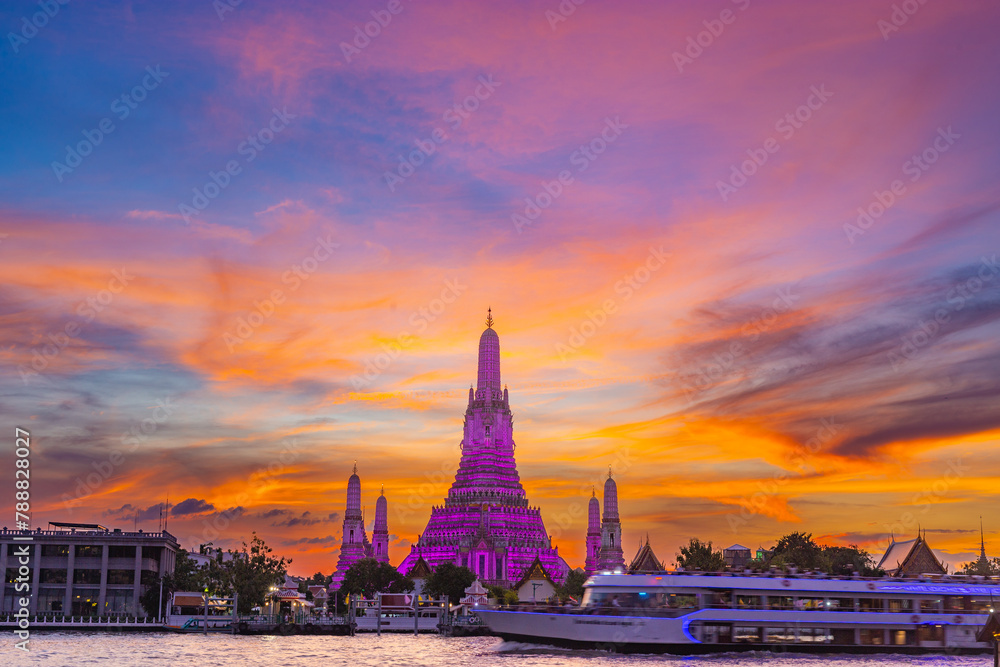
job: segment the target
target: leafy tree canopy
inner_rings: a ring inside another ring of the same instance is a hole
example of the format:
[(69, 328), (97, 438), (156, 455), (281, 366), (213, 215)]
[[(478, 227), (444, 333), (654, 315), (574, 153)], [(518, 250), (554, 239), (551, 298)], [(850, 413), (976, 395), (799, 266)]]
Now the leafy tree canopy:
[(428, 576), (425, 582), (424, 591), (433, 597), (440, 597), (447, 594), (450, 604), (458, 604), (459, 600), (465, 595), (465, 591), (477, 578), (474, 572), (463, 566), (458, 566), (452, 563), (442, 563)]
[(588, 577), (584, 571), (580, 569), (575, 569), (569, 571), (563, 583), (557, 590), (557, 594), (562, 601), (572, 597), (578, 602), (581, 600), (584, 592), (583, 586)]
[(711, 541), (704, 543), (697, 538), (691, 538), (688, 546), (682, 546), (679, 554), (675, 555), (678, 567), (688, 571), (698, 570), (708, 572), (721, 571), (725, 569), (726, 564), (721, 550), (714, 549)]
[(339, 590), (342, 597), (351, 594), (370, 597), (377, 593), (402, 593), (414, 590), (414, 583), (410, 577), (403, 575), (394, 567), (387, 563), (381, 563), (372, 558), (364, 558), (354, 563), (346, 574)]

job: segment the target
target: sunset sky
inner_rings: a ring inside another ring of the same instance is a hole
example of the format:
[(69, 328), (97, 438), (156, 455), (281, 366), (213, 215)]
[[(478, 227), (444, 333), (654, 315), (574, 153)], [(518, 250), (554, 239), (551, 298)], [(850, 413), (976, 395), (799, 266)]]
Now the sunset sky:
[(388, 499), (392, 564), (400, 562), (453, 479), (479, 336), (491, 306), (515, 423), (516, 456), (523, 484), (568, 564), (582, 567), (587, 501), (612, 465), (618, 485), (627, 560), (647, 537), (667, 565), (690, 537), (755, 548), (801, 530), (828, 544), (857, 543), (880, 556), (890, 533), (907, 540), (924, 528), (931, 545), (952, 565), (977, 557), (982, 514), (988, 555), (1000, 557), (1000, 124), (1000, 5), (981, 1), (902, 3), (849, 0), (842, 2), (463, 2), (395, 0), (267, 3), (190, 2), (68, 3), (34, 28), (37, 2), (5, 3), (0, 111), (0, 406), (9, 434), (3, 461), (12, 462), (14, 425), (31, 430), (34, 525), (61, 520), (157, 530), (160, 502), (175, 504), (168, 528), (189, 550), (206, 541), (232, 548), (256, 530), (303, 575), (335, 569), (348, 476), (356, 459), (370, 528), (381, 484)]

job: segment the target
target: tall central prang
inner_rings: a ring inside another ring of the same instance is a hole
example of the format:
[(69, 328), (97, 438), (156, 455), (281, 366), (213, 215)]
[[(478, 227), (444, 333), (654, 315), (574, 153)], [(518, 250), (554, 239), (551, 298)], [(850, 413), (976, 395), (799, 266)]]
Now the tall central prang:
[(472, 569), (482, 582), (510, 586), (525, 575), (537, 559), (548, 575), (557, 583), (561, 583), (569, 569), (545, 531), (539, 508), (530, 507), (519, 478), (514, 457), (513, 420), (507, 388), (502, 388), (500, 370), (500, 342), (489, 310), (486, 330), (482, 333), (479, 344), (477, 387), (469, 389), (459, 467), (443, 506), (433, 506), (429, 523), (399, 568), (405, 574), (422, 557), (431, 569), (446, 561)]

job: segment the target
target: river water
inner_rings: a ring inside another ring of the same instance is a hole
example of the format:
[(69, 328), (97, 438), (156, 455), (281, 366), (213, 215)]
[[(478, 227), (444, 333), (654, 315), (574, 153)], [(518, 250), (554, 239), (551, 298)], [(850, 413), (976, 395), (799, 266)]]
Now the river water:
[(614, 655), (597, 651), (565, 650), (543, 646), (511, 643), (492, 637), (448, 638), (435, 635), (385, 635), (361, 634), (354, 637), (191, 635), (151, 633), (135, 634), (87, 633), (33, 633), (28, 654), (16, 649), (13, 634), (5, 630), (0, 637), (0, 665), (135, 665), (214, 667), (245, 665), (274, 667), (284, 665), (369, 667), (391, 665), (426, 667), (587, 667), (644, 665), (698, 667), (730, 667), (738, 665), (767, 665), (771, 667), (883, 667), (923, 666), (992, 667), (992, 657), (987, 655), (965, 656), (937, 655), (906, 656), (878, 655), (869, 656), (781, 654), (759, 653), (685, 657), (650, 655)]

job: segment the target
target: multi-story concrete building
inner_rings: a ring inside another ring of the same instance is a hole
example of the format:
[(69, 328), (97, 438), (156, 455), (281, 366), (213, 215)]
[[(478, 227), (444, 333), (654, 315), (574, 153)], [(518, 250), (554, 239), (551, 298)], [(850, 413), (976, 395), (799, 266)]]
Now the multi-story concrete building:
[[(5, 582), (0, 591), (0, 613), (18, 610), (17, 599), (25, 594), (14, 589), (23, 572), (22, 565), (26, 565), (30, 584), (30, 612), (37, 615), (72, 616), (144, 615), (139, 599), (147, 587), (157, 585), (161, 573), (173, 573), (179, 546), (176, 538), (165, 530), (153, 533), (112, 530), (99, 525), (52, 522), (49, 530), (22, 531), (3, 528), (0, 532), (0, 571), (5, 572)], [(27, 564), (21, 563), (24, 546), (28, 551)], [(30, 535), (31, 541), (23, 540)]]

